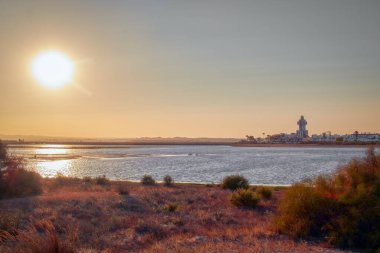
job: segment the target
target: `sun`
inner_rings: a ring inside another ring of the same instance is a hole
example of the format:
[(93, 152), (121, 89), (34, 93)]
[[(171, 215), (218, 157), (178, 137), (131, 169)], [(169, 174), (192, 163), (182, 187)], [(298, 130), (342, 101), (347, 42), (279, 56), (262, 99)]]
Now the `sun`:
[(33, 75), (39, 83), (48, 87), (53, 88), (61, 86), (68, 83), (72, 81), (73, 76), (74, 72), (74, 65), (73, 61), (69, 59), (66, 55), (58, 51), (47, 51), (41, 53), (34, 58), (32, 62), (31, 70)]

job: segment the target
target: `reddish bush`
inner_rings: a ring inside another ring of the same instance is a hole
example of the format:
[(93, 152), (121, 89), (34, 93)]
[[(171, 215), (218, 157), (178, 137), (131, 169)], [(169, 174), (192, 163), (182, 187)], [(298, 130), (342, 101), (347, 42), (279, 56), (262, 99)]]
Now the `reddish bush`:
[(3, 164), (7, 165), (4, 169), (0, 171), (0, 198), (6, 198), (27, 196), (36, 195), (42, 193), (42, 188), (41, 177), (38, 173), (24, 169), (24, 164), (22, 158), (12, 157), (7, 157)]
[(336, 245), (344, 248), (348, 247), (363, 248), (371, 251), (380, 250), (380, 214), (379, 210), (380, 196), (380, 155), (375, 155), (374, 148), (370, 148), (367, 152), (367, 156), (363, 159), (359, 160), (353, 160), (348, 164), (337, 169), (334, 175), (320, 176), (314, 180), (309, 184), (297, 184), (291, 187), (287, 190), (283, 199), (281, 200), (276, 221), (278, 230), (296, 237), (319, 236), (327, 236), (330, 242)]

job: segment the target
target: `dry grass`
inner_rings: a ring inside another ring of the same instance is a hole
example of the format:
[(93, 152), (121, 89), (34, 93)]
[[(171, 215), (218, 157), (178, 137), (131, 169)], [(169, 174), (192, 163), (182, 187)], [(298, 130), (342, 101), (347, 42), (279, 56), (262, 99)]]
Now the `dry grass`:
[[(271, 220), (283, 191), (274, 191), (271, 200), (262, 200), (256, 209), (246, 209), (236, 207), (230, 203), (230, 191), (215, 187), (208, 187), (200, 185), (177, 185), (169, 187), (159, 184), (148, 187), (138, 183), (124, 182), (114, 182), (104, 185), (72, 179), (58, 184), (51, 179), (44, 179), (44, 194), (34, 197), (0, 200), (0, 216), (14, 214), (13, 221), (2, 221), (7, 231), (1, 235), (0, 252), (167, 252), (338, 252), (319, 243), (296, 242), (283, 235), (277, 235), (271, 228)], [(120, 194), (120, 189), (128, 189), (128, 194)]]
[(380, 155), (376, 155), (373, 148), (369, 148), (366, 157), (358, 160), (356, 159), (345, 165), (340, 166), (334, 174), (318, 176), (316, 179), (294, 185), (288, 189), (279, 205), (278, 214), (275, 220), (278, 231), (299, 238), (309, 238), (310, 236), (323, 237), (335, 246), (345, 248), (358, 248), (371, 252), (380, 252)]

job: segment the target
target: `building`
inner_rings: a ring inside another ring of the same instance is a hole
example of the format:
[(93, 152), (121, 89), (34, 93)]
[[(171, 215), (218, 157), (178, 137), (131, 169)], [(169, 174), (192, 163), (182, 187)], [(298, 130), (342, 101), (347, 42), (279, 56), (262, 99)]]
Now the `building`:
[(287, 143), (291, 144), (296, 143), (309, 143), (338, 144), (361, 143), (380, 144), (380, 134), (376, 133), (360, 133), (357, 131), (351, 134), (332, 134), (330, 131), (324, 132), (321, 134), (313, 134), (310, 138), (307, 128), (307, 122), (303, 115), (297, 122), (298, 126), (298, 130), (294, 133), (284, 133), (269, 135), (263, 138), (258, 138), (256, 139), (252, 136), (246, 135), (247, 140), (242, 140), (241, 143)]
[(337, 142), (335, 141), (341, 137), (341, 136), (337, 134), (333, 134), (329, 131), (325, 132), (321, 133), (323, 134), (316, 134), (312, 135), (311, 140), (314, 142)]
[(341, 136), (343, 137), (343, 141), (350, 142), (379, 142), (380, 140), (380, 134), (372, 133), (359, 133), (356, 131), (355, 133)]
[(301, 117), (297, 123), (299, 127), (299, 128), (296, 133), (298, 138), (302, 138), (301, 139), (308, 137), (308, 130), (306, 128), (307, 122), (304, 117), (305, 116), (301, 116)]
[(311, 139), (314, 142), (344, 142), (348, 143), (359, 142), (372, 143), (376, 143), (380, 142), (380, 134), (374, 133), (360, 133), (356, 131), (352, 134), (338, 135), (340, 134), (332, 134), (329, 131), (318, 135), (313, 135)]

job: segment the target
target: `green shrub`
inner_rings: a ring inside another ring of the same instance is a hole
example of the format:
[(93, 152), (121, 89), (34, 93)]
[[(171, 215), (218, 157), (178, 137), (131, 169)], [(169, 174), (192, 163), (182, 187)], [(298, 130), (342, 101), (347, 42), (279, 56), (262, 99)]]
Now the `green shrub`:
[(264, 199), (270, 199), (272, 196), (272, 190), (270, 188), (266, 187), (258, 187), (257, 190), (256, 190), (259, 195)]
[(340, 197), (337, 201), (340, 205), (342, 210), (335, 218), (332, 222), (332, 228), (330, 232), (330, 241), (337, 246), (344, 248), (364, 248), (368, 250), (380, 249), (380, 186), (380, 179), (378, 178), (373, 184), (367, 185), (363, 183), (358, 184), (356, 187), (346, 194)]
[(95, 180), (96, 184), (101, 185), (105, 185), (109, 184), (109, 178), (108, 180), (104, 174), (103, 176), (99, 176), (95, 178)]
[(144, 185), (154, 185), (156, 183), (152, 176), (148, 175), (144, 175), (141, 180), (141, 183)]
[(243, 188), (245, 189), (249, 187), (248, 180), (242, 176), (238, 175), (232, 175), (224, 178), (222, 184), (222, 188), (226, 189), (235, 190), (239, 188)]
[(250, 190), (241, 188), (231, 194), (231, 203), (236, 206), (243, 207), (248, 207), (252, 208), (256, 207), (260, 200), (256, 193), (255, 193)]
[(278, 210), (278, 215), (275, 220), (277, 228), (279, 232), (288, 234), (295, 238), (299, 237), (304, 238), (308, 236), (321, 236), (323, 233), (322, 227), (328, 223), (333, 214), (332, 213), (333, 203), (328, 199), (323, 198), (320, 194), (318, 194), (314, 187), (304, 184), (296, 184), (286, 190), (284, 196), (279, 205)]
[(163, 179), (165, 186), (172, 186), (174, 183), (174, 181), (171, 176), (167, 175), (163, 178)]
[(380, 250), (380, 156), (375, 154), (374, 149), (370, 148), (367, 152), (367, 156), (363, 159), (359, 160), (353, 160), (348, 164), (337, 169), (335, 173), (331, 175), (319, 176), (309, 184), (297, 184), (289, 188), (286, 192), (279, 205), (278, 214), (275, 220), (278, 230), (296, 237), (321, 236), (327, 236), (328, 240), (334, 245), (344, 248), (361, 248), (370, 251)]

